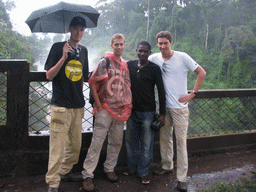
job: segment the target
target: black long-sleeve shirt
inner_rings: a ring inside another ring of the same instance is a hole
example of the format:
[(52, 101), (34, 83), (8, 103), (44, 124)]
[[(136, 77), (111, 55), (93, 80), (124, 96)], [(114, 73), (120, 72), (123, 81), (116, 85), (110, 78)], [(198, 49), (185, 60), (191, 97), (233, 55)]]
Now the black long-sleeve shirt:
[(149, 61), (148, 65), (144, 66), (143, 68), (139, 69), (138, 64), (138, 60), (132, 60), (127, 62), (130, 74), (131, 84), (132, 97), (133, 111), (147, 112), (148, 111), (155, 111), (156, 109), (155, 90), (155, 85), (157, 86), (159, 102), (159, 112), (162, 116), (166, 114), (166, 107), (165, 92), (163, 83), (162, 79), (161, 70), (159, 66)]

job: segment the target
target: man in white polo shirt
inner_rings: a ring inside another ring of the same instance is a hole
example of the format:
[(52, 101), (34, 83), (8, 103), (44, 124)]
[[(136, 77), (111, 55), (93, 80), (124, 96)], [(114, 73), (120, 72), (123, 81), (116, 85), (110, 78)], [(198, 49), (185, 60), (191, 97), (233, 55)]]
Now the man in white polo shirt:
[[(165, 126), (160, 129), (160, 139), (161, 165), (158, 170), (155, 170), (154, 173), (160, 175), (172, 172), (174, 167), (173, 158), (173, 128), (175, 129), (175, 133), (177, 145), (177, 179), (178, 181), (177, 188), (183, 191), (187, 191), (187, 176), (188, 166), (187, 143), (187, 134), (189, 115), (188, 102), (195, 97), (204, 80), (206, 73), (204, 69), (187, 54), (183, 52), (175, 51), (171, 49), (172, 41), (172, 36), (170, 32), (166, 31), (161, 31), (156, 35), (157, 45), (161, 53), (156, 53), (149, 56), (149, 60), (159, 65), (162, 71), (162, 76), (166, 94), (166, 111)], [(190, 71), (194, 71), (198, 76), (192, 92), (188, 94), (187, 87), (187, 73)]]

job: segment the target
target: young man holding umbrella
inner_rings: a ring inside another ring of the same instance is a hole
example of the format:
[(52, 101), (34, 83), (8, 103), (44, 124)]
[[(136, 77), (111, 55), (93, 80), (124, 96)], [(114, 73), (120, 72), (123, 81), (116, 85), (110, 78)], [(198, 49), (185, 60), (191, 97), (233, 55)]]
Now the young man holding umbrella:
[(46, 177), (46, 182), (49, 186), (48, 192), (57, 192), (61, 180), (64, 181), (79, 181), (83, 178), (71, 172), (72, 166), (78, 162), (80, 152), (82, 136), (81, 129), (82, 131), (82, 119), (84, 115), (84, 106), (85, 104), (83, 92), (83, 82), (88, 76), (88, 53), (87, 48), (79, 44), (80, 41), (83, 37), (86, 26), (85, 20), (81, 17), (76, 17), (71, 20), (69, 30), (71, 35), (69, 42), (59, 42), (54, 44), (51, 49), (45, 64), (46, 78), (52, 82), (53, 92), (51, 102), (50, 142), (48, 170)]

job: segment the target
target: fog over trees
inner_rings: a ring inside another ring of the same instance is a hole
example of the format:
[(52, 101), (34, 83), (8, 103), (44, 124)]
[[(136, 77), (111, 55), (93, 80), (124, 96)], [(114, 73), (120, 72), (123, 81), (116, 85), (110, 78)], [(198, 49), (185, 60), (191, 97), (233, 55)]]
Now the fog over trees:
[[(110, 50), (110, 42), (111, 36), (115, 33), (123, 33), (126, 38), (127, 47), (123, 56), (125, 60), (136, 59), (135, 49), (140, 41), (147, 40), (151, 43), (153, 52), (158, 52), (155, 36), (159, 31), (166, 30), (170, 31), (173, 36), (173, 50), (184, 51), (191, 55), (207, 72), (207, 76), (201, 89), (220, 89), (243, 88), (255, 88), (256, 82), (256, 0), (150, 0), (115, 0), (111, 1), (103, 0), (99, 0), (95, 7), (101, 14), (99, 19), (97, 28), (87, 29), (81, 44), (87, 46), (89, 50), (89, 54), (97, 54), (95, 58), (92, 62), (95, 66), (100, 57), (104, 56), (105, 51)], [(44, 63), (48, 54), (49, 48), (53, 42), (64, 40), (69, 37), (65, 35), (57, 35), (52, 38), (47, 34), (24, 36), (12, 30), (12, 25), (7, 10), (11, 11), (14, 4), (9, 2), (5, 3), (0, 0), (0, 59), (26, 59), (31, 61), (32, 65), (32, 70), (37, 70), (36, 62)], [(190, 80), (188, 87), (190, 90), (194, 84), (195, 79), (193, 75), (189, 75)], [(92, 66), (89, 70), (93, 70)]]

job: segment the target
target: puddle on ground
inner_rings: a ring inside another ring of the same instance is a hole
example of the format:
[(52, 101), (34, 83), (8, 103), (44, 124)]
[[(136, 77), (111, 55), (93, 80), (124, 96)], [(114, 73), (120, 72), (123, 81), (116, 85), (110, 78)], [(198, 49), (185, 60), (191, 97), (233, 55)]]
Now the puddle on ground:
[(196, 192), (201, 189), (204, 189), (212, 187), (217, 183), (234, 183), (238, 180), (244, 178), (250, 178), (254, 176), (255, 174), (255, 165), (249, 164), (239, 168), (232, 168), (221, 170), (223, 171), (209, 173), (199, 174), (195, 174), (191, 176), (188, 176), (188, 191), (191, 192)]

